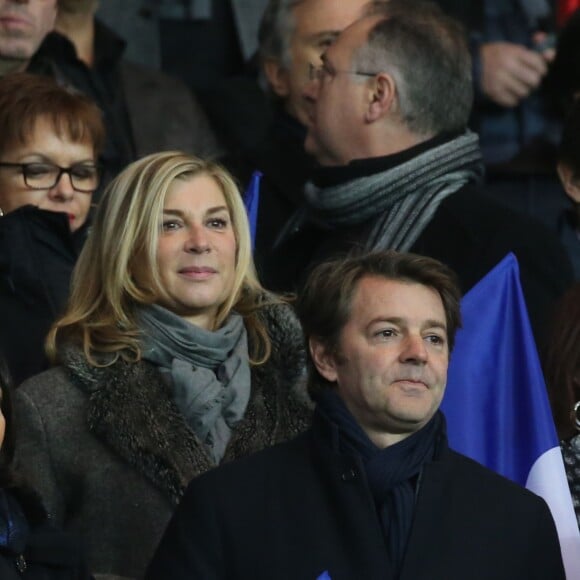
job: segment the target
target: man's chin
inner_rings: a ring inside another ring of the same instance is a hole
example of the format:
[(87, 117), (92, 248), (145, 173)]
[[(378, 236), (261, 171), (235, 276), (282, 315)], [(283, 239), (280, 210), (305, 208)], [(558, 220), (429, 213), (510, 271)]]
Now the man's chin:
[(317, 160), (320, 165), (325, 165), (323, 158), (322, 160), (323, 155), (321, 155), (322, 149), (318, 141), (313, 133), (311, 129), (308, 130), (304, 143), (304, 148), (306, 152)]
[(317, 149), (317, 142), (311, 131), (312, 130), (308, 130), (304, 142), (304, 148), (307, 153), (311, 155), (316, 156)]

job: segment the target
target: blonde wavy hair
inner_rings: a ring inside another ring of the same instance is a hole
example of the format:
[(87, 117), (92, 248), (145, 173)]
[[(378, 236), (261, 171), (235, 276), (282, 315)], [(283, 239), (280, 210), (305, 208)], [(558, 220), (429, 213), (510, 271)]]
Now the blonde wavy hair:
[[(160, 228), (160, 220), (168, 191), (175, 180), (189, 180), (202, 174), (213, 178), (222, 191), (230, 214), (236, 241), (236, 268), (231, 294), (217, 310), (215, 328), (219, 328), (233, 309), (242, 315), (253, 346), (250, 356), (252, 364), (262, 364), (270, 356), (271, 346), (267, 331), (258, 314), (258, 309), (279, 299), (265, 293), (257, 278), (251, 252), (251, 239), (245, 208), (237, 186), (227, 171), (219, 165), (184, 153), (171, 151), (150, 155), (129, 165), (108, 187), (101, 200), (88, 238), (73, 273), (71, 292), (66, 312), (52, 327), (46, 342), (47, 353), (52, 362), (57, 362), (59, 346), (65, 343), (73, 343), (81, 346), (89, 363), (95, 366), (106, 366), (121, 358), (134, 363), (140, 359), (139, 332), (135, 316), (135, 306), (155, 303), (166, 295), (157, 265), (157, 251)], [(147, 281), (143, 282), (142, 272), (148, 272)]]

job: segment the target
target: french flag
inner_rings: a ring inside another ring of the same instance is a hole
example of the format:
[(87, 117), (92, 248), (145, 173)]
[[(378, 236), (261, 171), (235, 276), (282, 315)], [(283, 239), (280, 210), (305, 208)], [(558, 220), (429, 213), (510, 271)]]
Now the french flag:
[(442, 406), (447, 420), (450, 446), (493, 470), (518, 483), (544, 498), (550, 508), (559, 536), (567, 580), (580, 580), (580, 536), (541, 368), (520, 284), (517, 259), (510, 254), (463, 297), (462, 304), (463, 328), (458, 332), (454, 351), (451, 358), (446, 392)]
[(254, 250), (257, 230), (257, 221), (262, 173), (254, 170), (247, 188), (243, 195), (243, 199), (249, 221), (252, 247)]

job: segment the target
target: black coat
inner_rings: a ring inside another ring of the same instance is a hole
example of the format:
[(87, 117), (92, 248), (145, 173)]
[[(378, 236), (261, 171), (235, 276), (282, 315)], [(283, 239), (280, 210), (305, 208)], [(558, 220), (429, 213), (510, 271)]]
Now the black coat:
[(284, 225), (292, 215), (304, 202), (304, 187), (311, 174), (315, 164), (314, 159), (305, 152), (303, 145), (307, 130), (295, 119), (281, 110), (278, 110), (265, 136), (257, 146), (247, 151), (239, 151), (223, 159), (223, 163), (237, 179), (244, 192), (254, 171), (259, 170), (262, 174), (259, 203), (254, 259), (259, 272), (261, 275), (263, 258), (270, 253)]
[[(87, 568), (83, 548), (78, 538), (51, 526), (36, 494), (30, 490), (19, 488), (10, 492), (10, 499), (3, 493), (3, 499), (0, 503), (0, 534), (2, 538), (0, 545), (0, 579), (7, 580), (87, 580), (91, 577)], [(8, 533), (8, 528), (14, 526), (15, 522), (18, 532)], [(9, 540), (6, 546), (6, 536)]]
[[(70, 346), (59, 351), (63, 365), (27, 380), (17, 391), (15, 398), (16, 464), (20, 471), (42, 496), (44, 504), (55, 522), (66, 530), (84, 536), (90, 569), (95, 573), (141, 578), (167, 523), (191, 479), (217, 465), (202, 442), (194, 433), (173, 400), (170, 386), (153, 363), (144, 360), (134, 363), (119, 360), (113, 365), (102, 367), (90, 366), (80, 348)], [(243, 418), (233, 429), (222, 461), (227, 462), (293, 437), (307, 428), (311, 412), (303, 386), (304, 353), (301, 329), (290, 307), (284, 303), (262, 307), (259, 312), (272, 343), (272, 353), (267, 363), (251, 368), (251, 396)]]
[(53, 77), (59, 84), (73, 87), (91, 98), (101, 108), (106, 131), (106, 142), (100, 158), (104, 171), (101, 187), (95, 193), (93, 201), (98, 200), (105, 185), (131, 162), (151, 153), (167, 150), (180, 150), (203, 157), (211, 157), (220, 153), (221, 149), (205, 114), (196, 98), (182, 82), (163, 73), (126, 61), (123, 57), (125, 43), (105, 25), (95, 20), (94, 63), (92, 68), (88, 68), (78, 57), (74, 45), (64, 36), (54, 31), (47, 35), (28, 67), (27, 71)]
[[(5, 580), (87, 580), (91, 577), (82, 559), (79, 543), (73, 539), (69, 534), (47, 529), (33, 531), (23, 555), (6, 552), (0, 549), (0, 579)], [(18, 566), (25, 562), (25, 572), (21, 575)]]
[[(472, 185), (468, 185), (442, 201), (434, 216), (409, 251), (437, 259), (451, 267), (457, 274), (462, 292), (467, 292), (511, 251), (518, 260), (523, 291), (536, 339), (541, 339), (552, 306), (573, 282), (573, 271), (568, 258), (556, 235), (541, 224), (498, 204)], [(267, 287), (277, 290), (293, 290), (300, 286), (309, 271), (321, 261), (364, 245), (365, 239), (375, 223), (373, 219), (356, 228), (343, 228), (331, 231), (304, 224), (290, 235), (283, 244), (272, 253), (265, 265), (263, 281)]]
[[(210, 472), (192, 482), (165, 535), (146, 575), (147, 580), (214, 579), (316, 579), (326, 570), (332, 580), (389, 580), (392, 576), (386, 548), (375, 507), (362, 466), (357, 458), (338, 452), (338, 434), (335, 427), (316, 414), (312, 430), (294, 440)], [(443, 449), (438, 459), (425, 466), (417, 494), (415, 513), (400, 580), (561, 580), (565, 578), (555, 527), (548, 508), (542, 499), (465, 457), (448, 449)]]
[(0, 349), (8, 364), (15, 386), (25, 379), (45, 370), (48, 365), (44, 352), (44, 342), (51, 325), (62, 312), (68, 299), (71, 274), (85, 238), (86, 231), (84, 227), (71, 234), (66, 214), (41, 210), (32, 206), (24, 206), (0, 218)]

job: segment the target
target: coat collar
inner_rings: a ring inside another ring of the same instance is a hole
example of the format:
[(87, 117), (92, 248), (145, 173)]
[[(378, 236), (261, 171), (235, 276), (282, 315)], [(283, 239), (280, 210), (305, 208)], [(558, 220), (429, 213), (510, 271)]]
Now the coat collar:
[[(452, 517), (454, 509), (454, 485), (458, 455), (448, 447), (447, 438), (443, 432), (437, 443), (436, 459), (425, 465), (420, 480), (413, 522), (399, 578), (405, 580), (431, 577), (430, 569), (439, 569), (441, 558), (441, 543), (432, 539), (453, 534), (453, 524), (457, 522), (456, 516)], [(371, 534), (361, 534), (364, 541), (355, 551), (369, 562), (377, 562), (377, 567), (384, 571), (384, 579), (393, 578), (393, 573), (380, 527), (375, 505), (370, 492), (360, 457), (339, 450), (338, 428), (319, 414), (315, 413), (311, 433), (312, 443), (317, 451), (316, 461), (331, 480), (326, 486), (341, 497), (336, 502), (347, 507), (349, 513), (340, 517), (349, 517), (349, 529), (373, 530)], [(339, 480), (341, 484), (337, 486), (331, 482)], [(355, 485), (361, 478), (365, 483)], [(356, 504), (361, 509), (353, 509)], [(355, 496), (357, 504), (353, 503)]]
[[(191, 479), (215, 466), (204, 446), (189, 427), (171, 397), (170, 388), (154, 365), (146, 361), (131, 363), (120, 360), (109, 366), (97, 367), (89, 365), (81, 349), (69, 346), (61, 351), (61, 359), (74, 384), (88, 394), (87, 421), (89, 430), (121, 457), (138, 470), (168, 496), (173, 503), (177, 503)], [(223, 460), (228, 461), (251, 453), (298, 433), (307, 427), (308, 412), (292, 391), (303, 367), (303, 353), (300, 330), (294, 317), (286, 306), (275, 306), (268, 316), (272, 343), (272, 356), (266, 364), (253, 368), (251, 397), (244, 418), (234, 429)], [(280, 342), (281, 335), (285, 335), (287, 340)], [(271, 324), (273, 319), (277, 319), (277, 325)]]

